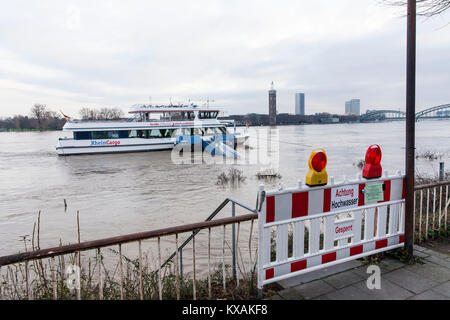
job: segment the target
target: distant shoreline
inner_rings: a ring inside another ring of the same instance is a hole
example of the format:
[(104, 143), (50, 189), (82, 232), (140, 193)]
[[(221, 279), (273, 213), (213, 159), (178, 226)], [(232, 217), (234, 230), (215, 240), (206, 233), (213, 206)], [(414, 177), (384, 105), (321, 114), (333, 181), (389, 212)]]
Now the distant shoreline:
[(53, 131), (62, 131), (62, 129), (40, 129), (42, 130), (36, 129), (31, 129), (33, 128), (28, 129), (24, 128), (25, 129), (20, 129), (12, 128), (14, 129), (4, 128), (0, 128), (0, 132), (36, 132)]

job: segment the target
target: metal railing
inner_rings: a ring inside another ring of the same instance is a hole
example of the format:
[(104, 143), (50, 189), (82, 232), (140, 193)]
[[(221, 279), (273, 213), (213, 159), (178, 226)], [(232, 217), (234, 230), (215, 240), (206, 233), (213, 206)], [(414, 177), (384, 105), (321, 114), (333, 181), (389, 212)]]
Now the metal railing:
[[(253, 213), (257, 213), (257, 210), (233, 198), (229, 197), (224, 200), (213, 212), (209, 217), (205, 219), (205, 222), (214, 219), (217, 214), (230, 202), (232, 203), (232, 217), (235, 217), (236, 205), (237, 205)], [(180, 269), (181, 275), (183, 270), (183, 248), (189, 243), (193, 240), (200, 230), (198, 229), (193, 231), (193, 234), (189, 236), (178, 249), (178, 253), (180, 262)], [(236, 231), (235, 228), (235, 224), (232, 224), (232, 270), (233, 278), (236, 278), (236, 254), (235, 235)], [(165, 267), (177, 254), (176, 250), (161, 266), (161, 268)]]
[[(176, 299), (181, 299), (181, 288), (183, 271), (181, 254), (182, 250), (188, 243), (192, 241), (192, 269), (193, 273), (192, 290), (192, 298), (196, 300), (196, 257), (201, 249), (207, 248), (208, 297), (212, 297), (211, 262), (211, 230), (215, 227), (222, 227), (222, 274), (223, 290), (225, 294), (227, 279), (225, 261), (226, 226), (232, 224), (233, 272), (233, 277), (239, 286), (239, 277), (236, 271), (236, 251), (238, 247), (240, 224), (244, 222), (251, 222), (249, 237), (250, 263), (253, 263), (251, 249), (253, 226), (253, 221), (259, 217), (255, 209), (232, 198), (227, 198), (218, 207), (204, 222), (183, 225), (91, 241), (88, 241), (45, 249), (41, 249), (0, 257), (0, 299), (5, 297), (5, 290), (12, 290), (2, 276), (2, 267), (14, 265), (16, 269), (14, 276), (9, 269), (6, 274), (6, 280), (13, 280), (12, 286), (16, 286), (13, 278), (22, 275), (25, 288), (22, 297), (18, 292), (15, 297), (29, 299), (34, 299), (32, 284), (40, 281), (45, 283), (46, 288), (49, 286), (53, 299), (61, 298), (60, 292), (65, 289), (61, 287), (67, 278), (64, 256), (73, 254), (72, 263), (82, 269), (81, 252), (95, 250), (96, 254), (95, 260), (98, 268), (97, 273), (97, 281), (96, 290), (99, 299), (103, 299), (105, 290), (105, 280), (111, 276), (103, 262), (102, 248), (114, 246), (118, 247), (120, 278), (120, 299), (126, 299), (125, 289), (126, 285), (123, 262), (127, 261), (136, 266), (138, 270), (138, 299), (151, 298), (147, 292), (144, 295), (144, 284), (151, 276), (157, 283), (157, 298), (163, 299), (163, 287), (162, 280), (166, 276), (163, 270), (169, 261), (175, 257), (175, 274), (169, 274), (168, 278), (175, 278)], [(142, 241), (156, 238), (157, 245), (158, 266), (154, 272), (143, 273), (147, 270), (143, 262)], [(161, 262), (161, 239), (168, 236), (175, 236), (175, 251), (163, 265)], [(138, 241), (138, 257), (135, 261), (127, 258), (122, 253), (122, 245)], [(207, 246), (203, 246), (196, 252), (196, 237), (201, 230), (208, 230), (208, 237)], [(232, 217), (212, 220), (216, 215), (230, 202), (232, 203)], [(235, 216), (236, 205), (253, 213)], [(191, 233), (187, 240), (179, 247), (179, 235), (184, 233)], [(47, 265), (41, 262), (49, 258), (48, 268), (51, 274), (51, 280), (46, 279)], [(59, 272), (55, 262), (55, 257), (62, 258), (62, 263)], [(30, 275), (30, 263), (35, 265), (35, 280)], [(82, 299), (81, 288), (79, 287), (75, 289), (76, 299)], [(91, 271), (91, 265), (89, 259), (89, 275)], [(238, 225), (237, 236), (235, 228), (236, 223)], [(11, 273), (8, 279), (8, 271)]]
[(439, 235), (448, 235), (448, 212), (450, 204), (450, 200), (449, 191), (450, 181), (443, 181), (433, 183), (415, 186), (415, 195), (414, 200), (415, 216), (415, 241), (420, 242)]

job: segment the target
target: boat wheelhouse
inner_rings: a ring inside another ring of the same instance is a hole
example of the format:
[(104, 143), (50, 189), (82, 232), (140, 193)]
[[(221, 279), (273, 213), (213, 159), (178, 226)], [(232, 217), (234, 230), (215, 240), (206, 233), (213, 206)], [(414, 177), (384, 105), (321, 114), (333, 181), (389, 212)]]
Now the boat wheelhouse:
[(203, 108), (193, 104), (189, 105), (169, 106), (134, 105), (129, 112), (133, 117), (119, 120), (68, 120), (62, 130), (73, 133), (72, 137), (59, 139), (56, 148), (58, 155), (128, 152), (163, 150), (170, 150), (180, 141), (180, 137), (193, 136), (208, 137), (221, 136), (235, 139), (235, 144), (241, 144), (248, 140), (248, 135), (236, 132), (228, 133), (227, 122), (218, 121), (219, 110), (215, 109)]

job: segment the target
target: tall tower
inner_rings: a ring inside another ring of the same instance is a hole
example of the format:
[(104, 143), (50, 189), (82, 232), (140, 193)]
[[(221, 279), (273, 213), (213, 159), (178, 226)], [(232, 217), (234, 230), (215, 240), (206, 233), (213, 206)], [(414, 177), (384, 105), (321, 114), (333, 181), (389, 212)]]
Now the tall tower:
[(350, 101), (346, 101), (345, 104), (345, 113), (348, 114), (360, 115), (360, 99), (351, 99)]
[(305, 115), (305, 94), (303, 93), (296, 93), (295, 96), (295, 114), (298, 115)]
[(276, 125), (276, 90), (274, 89), (274, 85), (272, 80), (271, 87), (271, 88), (269, 91), (269, 125), (274, 126)]

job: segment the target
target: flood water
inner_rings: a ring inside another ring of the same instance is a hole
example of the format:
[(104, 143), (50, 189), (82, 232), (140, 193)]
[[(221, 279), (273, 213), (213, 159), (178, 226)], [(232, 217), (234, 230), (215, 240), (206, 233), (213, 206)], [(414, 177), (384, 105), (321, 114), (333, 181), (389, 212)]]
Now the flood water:
[[(257, 164), (234, 166), (242, 170), (247, 179), (237, 186), (221, 186), (216, 184), (218, 174), (227, 170), (228, 166), (208, 164), (200, 165), (178, 165), (171, 162), (171, 151), (59, 157), (55, 151), (56, 140), (68, 134), (66, 132), (47, 132), (0, 133), (0, 255), (12, 254), (23, 250), (24, 246), (20, 236), (31, 235), (40, 210), (41, 214), (40, 248), (58, 245), (60, 240), (64, 243), (77, 242), (77, 227), (76, 212), (80, 211), (81, 240), (91, 240), (107, 237), (202, 221), (227, 197), (231, 196), (250, 205), (255, 206), (257, 187), (262, 183), (255, 175), (261, 166)], [(293, 187), (306, 176), (308, 156), (313, 148), (324, 147), (328, 156), (327, 173), (338, 181), (345, 175), (352, 178), (362, 171), (355, 164), (362, 159), (368, 146), (375, 143), (381, 146), (383, 154), (382, 163), (383, 169), (393, 174), (398, 170), (404, 171), (405, 122), (385, 122), (387, 123), (286, 126), (278, 127), (280, 145), (279, 168), (281, 179), (265, 183), (265, 189), (278, 188), (280, 183), (285, 187)], [(423, 121), (416, 124), (416, 148), (418, 152), (433, 151), (442, 157), (436, 161), (417, 159), (417, 174), (438, 175), (439, 161), (444, 161), (447, 169), (450, 165), (450, 121)], [(230, 209), (221, 212), (220, 217), (230, 216)], [(64, 207), (64, 198), (68, 203), (67, 212)], [(254, 130), (268, 130), (263, 127)], [(245, 213), (242, 209), (238, 214)]]

